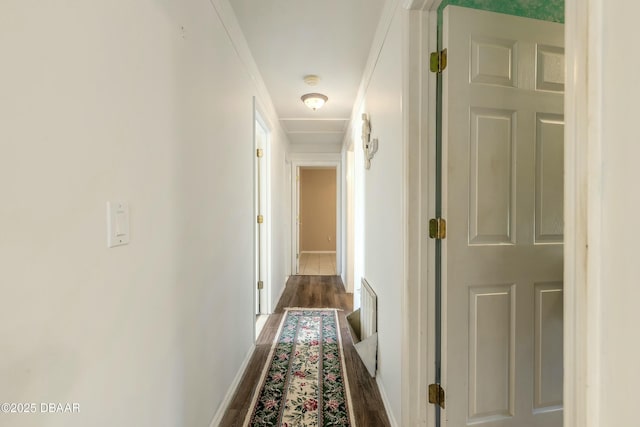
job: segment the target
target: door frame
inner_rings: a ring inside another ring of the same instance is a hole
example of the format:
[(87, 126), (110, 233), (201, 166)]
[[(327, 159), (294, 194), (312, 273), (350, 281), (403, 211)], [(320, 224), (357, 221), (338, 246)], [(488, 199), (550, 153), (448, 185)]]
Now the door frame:
[[(254, 279), (252, 296), (254, 294), (253, 315), (262, 314), (270, 314), (272, 305), (271, 296), (271, 270), (270, 265), (271, 253), (271, 197), (270, 174), (270, 139), (272, 130), (265, 118), (255, 97), (254, 98), (253, 143), (252, 142), (254, 165), (254, 212), (258, 215), (258, 205), (257, 201), (259, 197), (257, 184), (259, 179), (258, 174), (258, 158), (256, 153), (257, 145), (257, 123), (262, 127), (266, 135), (263, 149), (264, 153), (262, 159), (263, 174), (266, 180), (261, 185), (265, 194), (265, 206), (262, 207), (262, 213), (265, 217), (265, 221), (261, 238), (265, 240), (264, 271), (262, 295), (261, 300), (264, 304), (264, 307), (259, 307), (257, 293), (257, 283), (259, 279), (259, 262), (258, 255), (259, 251), (258, 230), (257, 218), (254, 215)], [(255, 328), (255, 318), (254, 320), (254, 330)]]
[[(601, 87), (602, 68), (601, 59), (603, 30), (600, 18), (604, 0), (565, 0), (565, 180), (564, 309), (564, 366), (563, 427), (595, 427), (600, 425), (599, 413), (600, 389), (589, 385), (598, 384), (601, 373), (598, 356), (601, 346), (599, 296), (603, 290), (600, 274), (601, 245), (600, 238), (602, 234), (600, 188), (602, 180), (602, 138), (599, 131), (602, 118)], [(435, 213), (435, 192), (418, 193), (419, 202), (407, 211), (410, 219), (417, 215), (418, 221), (408, 221), (408, 277), (416, 276), (414, 283), (410, 280), (405, 289), (404, 307), (406, 312), (403, 345), (403, 425), (435, 425), (435, 412), (432, 405), (424, 404), (427, 400), (427, 386), (434, 378), (435, 355), (433, 346), (435, 334), (434, 303), (435, 288), (434, 241), (425, 237), (426, 222)], [(435, 153), (436, 77), (427, 70), (429, 52), (437, 50), (437, 9), (443, 0), (403, 0), (403, 7), (408, 10), (403, 64), (405, 68), (404, 99), (406, 106), (404, 133), (408, 151), (419, 154), (418, 171), (412, 171), (410, 161), (407, 176), (408, 191), (412, 196), (421, 189), (435, 188)], [(418, 110), (417, 127), (410, 124)], [(411, 242), (411, 236), (424, 236), (417, 242)], [(411, 249), (417, 249), (419, 254), (413, 255)]]
[(600, 133), (600, 124), (603, 115), (601, 99), (602, 64), (601, 56), (604, 33), (601, 18), (605, 0), (565, 0), (565, 53), (566, 75), (565, 98), (565, 239), (564, 352), (565, 369), (564, 374), (564, 427), (594, 427), (600, 425), (599, 413), (600, 391), (595, 385), (599, 383), (600, 367), (598, 356), (601, 349), (599, 296), (603, 290), (600, 274), (602, 245), (600, 239), (603, 232), (601, 221), (602, 202), (600, 195), (600, 187), (602, 180), (602, 137)]
[(298, 274), (297, 267), (297, 260), (296, 256), (299, 252), (299, 245), (298, 224), (297, 217), (299, 209), (298, 180), (297, 172), (300, 167), (326, 167), (335, 168), (336, 172), (336, 274), (341, 276), (342, 272), (342, 221), (342, 164), (340, 155), (311, 155), (293, 154), (290, 156), (291, 164), (291, 195), (292, 199), (291, 208), (291, 245), (292, 249), (291, 254), (291, 269), (292, 275)]

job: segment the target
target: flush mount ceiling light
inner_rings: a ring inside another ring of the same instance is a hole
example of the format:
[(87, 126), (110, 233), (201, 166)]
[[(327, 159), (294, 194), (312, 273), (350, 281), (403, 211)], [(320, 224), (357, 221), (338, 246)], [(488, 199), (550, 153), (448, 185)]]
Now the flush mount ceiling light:
[(328, 97), (322, 94), (316, 93), (309, 93), (302, 96), (301, 99), (307, 107), (315, 111), (323, 106), (327, 101)]

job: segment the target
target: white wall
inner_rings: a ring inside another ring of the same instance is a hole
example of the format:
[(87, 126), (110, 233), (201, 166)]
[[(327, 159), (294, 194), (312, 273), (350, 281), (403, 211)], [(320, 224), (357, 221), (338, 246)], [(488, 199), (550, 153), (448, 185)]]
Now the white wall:
[[(0, 402), (79, 402), (81, 413), (69, 415), (0, 415), (0, 424), (15, 426), (208, 426), (252, 345), (253, 279), (251, 252), (253, 243), (253, 183), (252, 98), (258, 91), (209, 0), (68, 1), (6, 0), (0, 4), (0, 50), (2, 54), (0, 118), (0, 220), (4, 225), (0, 234), (0, 335)], [(131, 208), (131, 244), (123, 247), (106, 249), (105, 201), (126, 200)], [(284, 282), (286, 238), (273, 246), (273, 283)], [(274, 210), (278, 210), (284, 187), (284, 168), (273, 167)], [(277, 133), (271, 158), (283, 164), (286, 141)]]
[[(404, 191), (406, 169), (405, 160), (406, 153), (403, 144), (403, 119), (402, 104), (403, 82), (402, 56), (403, 48), (403, 10), (395, 1), (393, 17), (366, 89), (364, 100), (360, 110), (352, 116), (356, 151), (361, 149), (361, 113), (368, 114), (372, 129), (370, 138), (379, 138), (379, 149), (371, 163), (371, 168), (364, 172), (364, 183), (356, 188), (364, 190), (364, 275), (378, 295), (378, 330), (379, 334), (378, 383), (387, 401), (389, 416), (395, 420), (401, 420), (402, 386), (401, 382), (402, 354), (402, 300), (405, 277), (405, 227), (406, 219)], [(363, 161), (357, 155), (355, 161)]]

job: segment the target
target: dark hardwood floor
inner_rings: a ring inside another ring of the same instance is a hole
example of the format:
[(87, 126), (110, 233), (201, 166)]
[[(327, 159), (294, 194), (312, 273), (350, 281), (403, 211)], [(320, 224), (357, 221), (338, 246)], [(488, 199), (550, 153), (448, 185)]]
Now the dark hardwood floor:
[(220, 425), (222, 427), (241, 427), (248, 410), (254, 391), (258, 387), (261, 374), (284, 311), (286, 307), (336, 308), (344, 310), (338, 313), (344, 349), (345, 360), (356, 424), (360, 427), (383, 427), (390, 426), (375, 379), (371, 378), (355, 350), (346, 317), (352, 310), (353, 295), (346, 292), (339, 276), (292, 276), (287, 283), (286, 288), (274, 314), (270, 315), (256, 343), (256, 350), (232, 401)]

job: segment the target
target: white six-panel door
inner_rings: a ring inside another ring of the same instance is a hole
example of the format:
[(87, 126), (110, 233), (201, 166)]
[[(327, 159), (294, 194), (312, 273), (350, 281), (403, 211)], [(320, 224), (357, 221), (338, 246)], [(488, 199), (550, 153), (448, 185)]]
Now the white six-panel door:
[(450, 6), (444, 10), (443, 45), (448, 51), (448, 67), (443, 73), (443, 216), (447, 221), (448, 234), (443, 244), (443, 384), (446, 391), (446, 408), (443, 413), (443, 424), (450, 427), (473, 425), (497, 427), (558, 427), (562, 425), (563, 261), (563, 106), (564, 74), (563, 25), (559, 24)]

